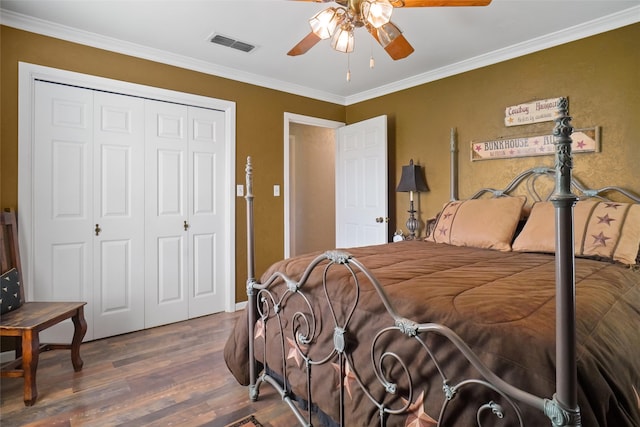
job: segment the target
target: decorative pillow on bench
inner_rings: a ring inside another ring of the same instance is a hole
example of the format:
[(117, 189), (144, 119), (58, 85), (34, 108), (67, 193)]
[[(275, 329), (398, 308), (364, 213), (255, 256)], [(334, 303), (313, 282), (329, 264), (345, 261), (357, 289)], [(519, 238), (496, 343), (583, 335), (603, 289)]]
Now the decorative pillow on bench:
[(20, 286), (21, 286), (17, 269), (13, 268), (0, 276), (0, 290), (1, 314), (7, 313), (20, 307), (22, 303), (20, 296)]

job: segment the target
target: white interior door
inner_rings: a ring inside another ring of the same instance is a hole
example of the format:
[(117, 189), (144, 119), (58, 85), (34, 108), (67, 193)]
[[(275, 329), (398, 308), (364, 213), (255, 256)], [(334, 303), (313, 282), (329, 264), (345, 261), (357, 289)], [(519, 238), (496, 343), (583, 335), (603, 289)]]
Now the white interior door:
[(336, 160), (336, 247), (341, 248), (379, 244), (388, 242), (388, 176), (387, 153), (387, 117), (383, 115), (337, 129)]
[[(89, 90), (37, 81), (35, 85), (33, 172), (34, 251), (32, 285), (32, 295), (27, 295), (27, 299), (33, 301), (93, 301), (92, 281), (93, 277), (93, 232), (95, 224), (93, 214), (93, 173), (90, 166), (93, 158), (93, 92)], [(41, 337), (42, 342), (54, 342), (67, 340), (74, 333), (70, 320), (46, 330)], [(92, 320), (94, 305), (89, 303), (85, 309), (86, 318)], [(93, 339), (93, 322), (89, 321), (85, 339)]]
[[(153, 251), (155, 269), (162, 281), (160, 291), (151, 296), (151, 301), (166, 303), (153, 313), (158, 324), (172, 321), (171, 302), (179, 299), (182, 303), (179, 320), (235, 307), (235, 241), (232, 237), (235, 221), (235, 193), (233, 187), (235, 172), (235, 103), (24, 63), (19, 63), (18, 219), (24, 282), (28, 300), (49, 300), (86, 301), (87, 340), (154, 325), (144, 323), (147, 263), (153, 256), (147, 252), (146, 229), (148, 200), (145, 195), (149, 169), (164, 190), (155, 204), (168, 222), (151, 221), (152, 227), (166, 226), (180, 231), (156, 235), (154, 242), (160, 242), (162, 251)], [(194, 114), (190, 137), (177, 146), (164, 143), (179, 131), (185, 136), (187, 122), (176, 123), (171, 110), (147, 131), (146, 103), (152, 105), (179, 106), (207, 112), (211, 117)], [(44, 332), (43, 342), (66, 341), (73, 331), (70, 321)], [(145, 141), (148, 131), (156, 135), (157, 150), (147, 155)], [(158, 290), (157, 278), (151, 289)], [(185, 219), (189, 225), (184, 233)]]
[(110, 336), (144, 328), (144, 197), (144, 141), (145, 127), (143, 99), (124, 95), (95, 91), (94, 96), (94, 192), (94, 243), (94, 312), (93, 319), (95, 339)]
[(224, 262), (225, 215), (224, 208), (225, 199), (224, 195), (225, 143), (225, 112), (195, 107), (188, 107), (189, 134), (188, 153), (189, 158), (188, 207), (189, 287), (188, 302), (190, 318), (225, 310), (225, 272), (227, 267)]
[(150, 327), (188, 319), (188, 256), (187, 165), (188, 146), (187, 117), (188, 106), (156, 101), (147, 101), (146, 112), (146, 184), (145, 188), (146, 210), (145, 238), (146, 246), (145, 305), (145, 325)]
[[(35, 213), (34, 300), (88, 301), (85, 312), (89, 324), (86, 339), (95, 339), (144, 328), (143, 294), (144, 272), (144, 203), (140, 196), (144, 190), (144, 107), (143, 99), (44, 82), (36, 82), (34, 171)], [(73, 332), (69, 321), (60, 326), (43, 332), (43, 341), (66, 341)]]

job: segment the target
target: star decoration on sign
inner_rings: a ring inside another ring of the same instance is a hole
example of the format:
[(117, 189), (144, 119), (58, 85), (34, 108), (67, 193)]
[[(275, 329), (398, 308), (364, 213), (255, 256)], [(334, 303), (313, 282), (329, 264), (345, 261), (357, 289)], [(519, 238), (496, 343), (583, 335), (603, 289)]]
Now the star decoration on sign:
[(611, 222), (617, 220), (614, 218), (610, 218), (608, 214), (605, 214), (605, 216), (598, 216), (598, 224), (605, 223), (609, 226), (611, 225)]
[(584, 140), (579, 140), (581, 141), (577, 141), (576, 146), (577, 144), (577, 148), (582, 149), (587, 145), (585, 144)]
[(447, 232), (448, 229), (447, 229), (443, 227), (442, 227), (438, 230), (441, 236), (446, 236)]
[[(355, 375), (351, 369), (348, 360), (345, 363), (345, 374), (344, 378), (342, 382), (350, 398), (353, 399), (351, 390), (352, 386), (356, 380)], [(340, 365), (336, 363), (332, 363), (332, 365), (338, 374), (338, 377), (340, 374)], [(340, 388), (340, 383), (339, 381), (336, 388)]]
[(294, 359), (300, 368), (303, 359), (303, 355), (299, 351), (305, 352), (309, 349), (306, 346), (300, 345), (300, 351), (298, 349), (294, 340), (288, 337), (286, 338), (289, 345), (289, 351), (286, 359)]
[[(426, 413), (424, 409), (424, 390), (418, 397), (416, 401), (409, 406), (408, 410), (409, 414), (407, 418), (405, 423), (405, 427), (422, 427), (435, 426), (439, 423)], [(403, 398), (402, 399), (405, 404), (409, 401)]]
[(610, 237), (606, 237), (603, 233), (604, 232), (601, 232), (597, 235), (592, 235), (592, 236), (594, 239), (594, 245), (603, 246), (607, 247), (606, 246), (606, 240), (612, 239)]
[(474, 149), (476, 149), (474, 150), (478, 152), (482, 151), (482, 148), (480, 144), (476, 145), (475, 145)]
[(448, 212), (443, 215), (443, 219), (445, 219), (445, 220), (450, 218), (453, 214), (449, 212)]

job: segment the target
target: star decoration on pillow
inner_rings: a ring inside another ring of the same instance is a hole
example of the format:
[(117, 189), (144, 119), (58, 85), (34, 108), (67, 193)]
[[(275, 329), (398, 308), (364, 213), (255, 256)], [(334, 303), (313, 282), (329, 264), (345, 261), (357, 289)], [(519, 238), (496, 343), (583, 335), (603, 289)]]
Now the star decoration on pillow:
[(605, 223), (610, 226), (612, 224), (610, 223), (617, 220), (614, 218), (610, 218), (608, 214), (603, 215), (605, 216), (598, 216), (598, 224), (602, 224)]
[(591, 236), (595, 239), (594, 240), (593, 244), (599, 246), (605, 246), (606, 248), (606, 241), (611, 239), (610, 237), (606, 237), (603, 233), (604, 232), (601, 232), (597, 235), (593, 235)]

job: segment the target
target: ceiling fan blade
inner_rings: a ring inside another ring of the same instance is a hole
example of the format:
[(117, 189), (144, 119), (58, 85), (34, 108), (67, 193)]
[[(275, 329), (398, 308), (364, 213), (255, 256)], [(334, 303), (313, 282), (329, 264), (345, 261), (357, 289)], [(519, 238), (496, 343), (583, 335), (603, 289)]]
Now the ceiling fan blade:
[(394, 7), (446, 7), (461, 6), (465, 7), (472, 6), (486, 6), (490, 4), (492, 0), (390, 0)]
[(384, 25), (391, 27), (392, 31), (397, 32), (397, 35), (385, 46), (378, 35), (378, 30), (372, 26), (368, 25), (366, 27), (369, 32), (384, 49), (394, 61), (405, 58), (415, 51), (414, 49), (397, 27), (392, 23), (390, 22)]
[(315, 33), (311, 32), (306, 36), (286, 54), (290, 56), (295, 56), (300, 55), (305, 53), (321, 40)]
[(408, 56), (414, 52), (414, 48), (410, 44), (403, 35), (401, 35), (395, 39), (384, 48), (389, 55), (392, 59), (397, 60), (402, 59)]

